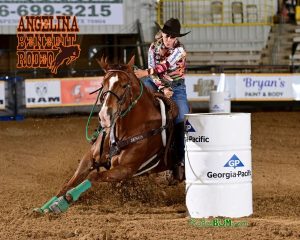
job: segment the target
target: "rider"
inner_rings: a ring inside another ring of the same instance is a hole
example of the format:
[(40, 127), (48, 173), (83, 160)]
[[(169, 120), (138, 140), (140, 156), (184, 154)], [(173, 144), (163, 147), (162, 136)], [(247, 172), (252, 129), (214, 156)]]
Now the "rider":
[(173, 171), (175, 178), (182, 181), (184, 177), (183, 171), (184, 165), (184, 115), (189, 112), (189, 107), (187, 99), (186, 88), (184, 79), (184, 75), (186, 64), (186, 52), (184, 46), (177, 38), (184, 36), (190, 32), (180, 34), (181, 25), (178, 19), (170, 18), (172, 19), (167, 20), (162, 28), (156, 23), (159, 30), (155, 37), (155, 41), (150, 46), (148, 54), (148, 69), (144, 70), (136, 70), (135, 73), (138, 78), (144, 78), (144, 83), (146, 86), (154, 91), (160, 91), (167, 97), (175, 101), (180, 112), (175, 120), (174, 132), (176, 149), (178, 158), (176, 160)]

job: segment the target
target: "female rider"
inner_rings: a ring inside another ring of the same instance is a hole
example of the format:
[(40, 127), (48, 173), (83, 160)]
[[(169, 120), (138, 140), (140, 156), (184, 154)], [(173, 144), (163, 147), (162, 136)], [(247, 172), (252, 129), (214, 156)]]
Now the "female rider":
[(175, 178), (181, 181), (184, 179), (184, 114), (189, 113), (189, 107), (187, 99), (186, 88), (184, 77), (186, 62), (186, 52), (182, 43), (177, 39), (189, 33), (180, 33), (181, 25), (178, 19), (170, 18), (172, 19), (167, 20), (162, 28), (156, 23), (160, 31), (155, 35), (155, 41), (150, 46), (148, 54), (148, 69), (144, 70), (136, 70), (135, 73), (138, 78), (144, 78), (144, 83), (146, 86), (154, 91), (160, 91), (167, 97), (175, 101), (178, 107), (179, 113), (175, 121), (174, 131), (176, 148), (178, 157), (174, 165), (173, 174)]

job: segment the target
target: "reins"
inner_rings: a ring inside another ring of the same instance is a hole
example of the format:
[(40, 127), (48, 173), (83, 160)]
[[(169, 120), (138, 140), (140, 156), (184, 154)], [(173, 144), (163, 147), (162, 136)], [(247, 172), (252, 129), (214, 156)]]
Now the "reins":
[(126, 116), (132, 109), (137, 103), (138, 101), (141, 97), (143, 93), (143, 85), (141, 80), (139, 80), (140, 82), (140, 93), (136, 99), (132, 102), (131, 103), (126, 110), (120, 113), (120, 117), (122, 118)]
[(98, 94), (95, 102), (93, 106), (89, 115), (88, 120), (86, 124), (85, 133), (86, 131), (86, 139), (88, 142), (92, 142), (93, 141), (97, 138), (103, 129), (99, 123), (99, 125), (97, 129), (95, 130), (91, 136), (89, 136), (88, 131), (91, 119), (100, 96), (102, 92), (103, 87), (100, 87), (100, 88), (90, 93), (90, 94), (94, 94), (95, 93), (98, 91)]

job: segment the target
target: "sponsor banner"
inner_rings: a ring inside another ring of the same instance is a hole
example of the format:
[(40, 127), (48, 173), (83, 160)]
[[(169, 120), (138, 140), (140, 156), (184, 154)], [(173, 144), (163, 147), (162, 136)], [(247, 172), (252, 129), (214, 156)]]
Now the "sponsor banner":
[(2, 1), (1, 4), (0, 25), (17, 25), (21, 16), (40, 15), (50, 15), (55, 16), (63, 15), (76, 16), (80, 26), (87, 25), (120, 25), (124, 24), (124, 9), (122, 0), (108, 1), (95, 1), (91, 2), (87, 1), (73, 1), (65, 0), (52, 2), (47, 0), (41, 1), (37, 3), (32, 3), (26, 2), (26, 5), (23, 0), (16, 0), (12, 3), (13, 2), (6, 0), (8, 1)]
[(5, 83), (4, 81), (0, 81), (0, 109), (5, 109)]
[(25, 79), (25, 88), (26, 108), (43, 107), (73, 106), (88, 105), (92, 105), (96, 101), (97, 93), (93, 94), (89, 94), (101, 86), (101, 82), (104, 77), (88, 77), (86, 78), (83, 77), (79, 78), (73, 78), (51, 79)]
[[(30, 108), (35, 107), (77, 106), (84, 105), (91, 105), (94, 103), (97, 93), (90, 95), (89, 93), (99, 88), (103, 77), (85, 77), (80, 78), (44, 79), (25, 79), (25, 85), (26, 107)], [(299, 74), (278, 74), (274, 75), (268, 74), (226, 74), (225, 79), (225, 89), (230, 92), (231, 100), (244, 100), (248, 101), (271, 100), (300, 100), (300, 82)], [(208, 101), (209, 97), (210, 91), (217, 88), (220, 78), (220, 74), (188, 74), (186, 77), (186, 85), (188, 101)], [(0, 108), (4, 108), (4, 97), (1, 104), (1, 94), (4, 96), (4, 82), (0, 88)], [(200, 143), (205, 139), (199, 139)]]
[(236, 100), (293, 100), (292, 84), (294, 76), (290, 75), (272, 74), (252, 74), (242, 75), (236, 74)]
[(251, 155), (251, 151), (231, 151), (227, 151), (219, 152), (217, 151), (205, 152), (197, 152), (189, 151), (186, 154), (186, 159), (189, 159), (190, 164), (187, 164), (186, 173), (189, 177), (188, 176), (188, 181), (199, 181), (203, 184), (218, 183), (228, 183), (247, 182), (251, 181), (252, 177)]
[[(279, 101), (294, 100), (300, 100), (300, 85), (299, 74), (225, 74), (225, 90), (230, 92), (231, 100), (244, 101), (265, 101), (275, 100)], [(188, 101), (208, 101), (210, 91), (217, 88), (220, 78), (220, 74), (186, 74), (186, 82)]]
[(215, 89), (215, 87), (217, 84), (218, 80), (218, 76), (216, 75), (186, 75), (185, 78), (186, 88), (188, 99), (189, 101), (198, 100), (207, 100), (209, 99), (210, 91)]
[(90, 77), (88, 78), (77, 78), (61, 79), (61, 101), (62, 105), (91, 105), (95, 102), (98, 92), (93, 94), (89, 94), (99, 88), (103, 77)]
[(291, 76), (293, 80), (292, 82), (292, 86), (293, 96), (294, 100), (299, 101), (300, 99), (300, 74), (294, 74)]
[(45, 79), (26, 79), (25, 82), (25, 90), (26, 106), (27, 108), (40, 107), (45, 107), (60, 106), (61, 104), (61, 91), (60, 80), (54, 79), (49, 80)]
[[(215, 90), (217, 88), (220, 78), (220, 74), (187, 74), (185, 77), (186, 88), (187, 92), (188, 100), (191, 101), (207, 101), (209, 100), (210, 92), (211, 90)], [(235, 75), (226, 75), (225, 78), (225, 89), (227, 89), (230, 93), (231, 97), (234, 97), (234, 93), (235, 89), (234, 90)]]

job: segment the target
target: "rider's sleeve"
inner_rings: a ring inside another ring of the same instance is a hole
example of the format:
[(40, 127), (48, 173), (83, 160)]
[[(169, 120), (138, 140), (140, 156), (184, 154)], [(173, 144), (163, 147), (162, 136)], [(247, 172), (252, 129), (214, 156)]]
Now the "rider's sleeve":
[(179, 80), (183, 78), (184, 78), (185, 67), (186, 59), (186, 52), (184, 48), (182, 47), (177, 47), (167, 59), (165, 62), (156, 65), (154, 69), (155, 73), (160, 76), (159, 78), (164, 80), (165, 81), (160, 81), (156, 84), (159, 88), (160, 89), (166, 87), (170, 87), (170, 82)]
[[(171, 55), (166, 59), (166, 61), (159, 63), (159, 64), (155, 62), (155, 46), (152, 44), (149, 49), (148, 56), (148, 68), (152, 68), (154, 71), (154, 75), (158, 77), (153, 77), (153, 80), (159, 90), (161, 90), (166, 87), (169, 87), (167, 82), (179, 80), (184, 76), (185, 67), (186, 51), (182, 46), (175, 48)], [(160, 81), (163, 79), (165, 81)]]
[(158, 74), (162, 74), (162, 73), (175, 71), (178, 67), (178, 63), (185, 59), (186, 53), (183, 47), (177, 47), (179, 48), (175, 48), (172, 54), (168, 57), (166, 61), (159, 64), (156, 64), (154, 68), (154, 72)]
[(154, 70), (155, 66), (155, 57), (154, 48), (154, 44), (152, 43), (148, 51), (148, 68), (153, 68)]

